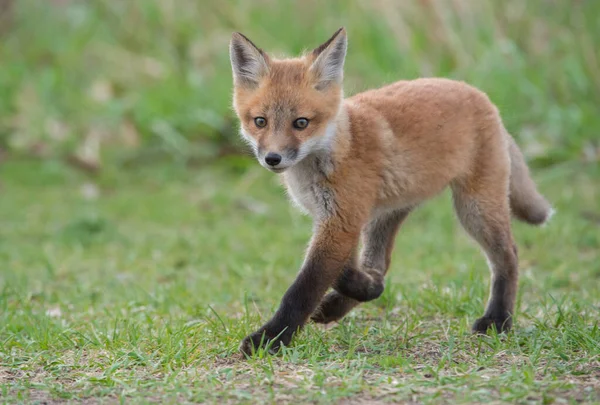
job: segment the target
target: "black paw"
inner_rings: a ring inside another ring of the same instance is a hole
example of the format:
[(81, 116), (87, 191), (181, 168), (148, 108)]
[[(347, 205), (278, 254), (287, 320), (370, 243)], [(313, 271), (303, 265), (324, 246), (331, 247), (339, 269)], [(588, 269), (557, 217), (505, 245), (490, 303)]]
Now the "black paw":
[(508, 332), (512, 327), (512, 316), (483, 316), (475, 321), (472, 328), (473, 333), (482, 334), (486, 334), (488, 330), (495, 329), (497, 333)]
[(282, 345), (287, 346), (291, 340), (291, 335), (286, 334), (285, 332), (280, 334), (279, 336), (270, 334), (264, 330), (260, 330), (253, 333), (242, 340), (239, 349), (241, 353), (247, 356), (251, 356), (261, 348), (268, 350), (269, 354), (276, 354), (280, 349)]
[(334, 288), (340, 293), (345, 296), (360, 302), (366, 302), (376, 299), (381, 296), (385, 288), (385, 284), (381, 275), (376, 272), (372, 274), (354, 269), (350, 268), (346, 268), (336, 283)]
[(316, 323), (321, 323), (325, 324), (339, 320), (343, 317), (352, 309), (359, 304), (359, 302), (351, 298), (345, 296), (333, 290), (324, 297), (319, 307), (311, 317), (311, 320)]

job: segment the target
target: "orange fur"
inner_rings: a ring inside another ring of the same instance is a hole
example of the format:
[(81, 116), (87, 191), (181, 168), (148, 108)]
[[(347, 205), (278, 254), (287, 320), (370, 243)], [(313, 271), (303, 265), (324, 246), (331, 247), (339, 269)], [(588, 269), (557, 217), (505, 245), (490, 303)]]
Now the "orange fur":
[[(450, 186), (453, 191), (457, 213), (464, 227), (482, 246), (492, 266), (494, 281), (486, 315), (473, 327), (480, 332), (493, 325), (499, 329), (508, 329), (514, 308), (517, 280), (517, 259), (510, 228), (510, 207), (518, 218), (536, 224), (544, 222), (550, 213), (550, 206), (537, 191), (519, 149), (504, 128), (497, 109), (484, 93), (463, 82), (434, 78), (402, 81), (342, 99), (342, 69), (346, 46), (346, 35), (343, 29), (315, 51), (300, 58), (279, 60), (270, 58), (243, 36), (234, 33), (231, 47), (234, 70), (234, 107), (241, 121), (243, 135), (252, 145), (262, 165), (282, 175), (285, 184), (296, 203), (315, 218), (316, 233), (306, 262), (317, 255), (325, 256), (320, 278), (313, 274), (318, 300), (331, 285), (337, 290), (326, 297), (313, 319), (323, 321), (339, 318), (360, 301), (371, 299), (381, 293), (396, 230), (410, 210)], [(367, 242), (360, 265), (355, 264), (354, 256), (361, 230)], [(295, 329), (302, 326), (317, 304), (311, 302), (295, 324), (287, 325)], [(280, 314), (275, 323), (260, 330), (270, 337), (286, 317)], [(282, 156), (281, 163), (273, 166), (263, 161), (268, 153)], [(294, 127), (297, 118), (308, 118), (308, 127), (301, 129)], [(255, 117), (263, 117), (267, 124), (258, 128)], [(241, 349), (246, 352), (255, 342), (251, 338)], [(397, 212), (393, 226), (385, 226)], [(298, 286), (295, 297), (305, 297)], [(287, 311), (294, 311), (294, 303), (288, 303)], [(304, 267), (301, 276), (312, 271)]]

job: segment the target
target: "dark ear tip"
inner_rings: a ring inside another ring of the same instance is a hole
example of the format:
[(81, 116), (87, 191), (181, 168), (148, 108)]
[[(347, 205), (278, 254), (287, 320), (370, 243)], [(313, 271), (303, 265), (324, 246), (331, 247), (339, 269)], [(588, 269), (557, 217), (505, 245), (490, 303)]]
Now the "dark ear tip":
[(231, 43), (238, 43), (236, 44), (244, 43), (248, 44), (262, 53), (263, 53), (250, 39), (243, 34), (239, 32), (233, 32), (232, 34)]
[(342, 26), (324, 43), (319, 46), (312, 51), (312, 56), (316, 57), (328, 47), (333, 42), (338, 38), (341, 36), (345, 38), (343, 38), (343, 43), (347, 43), (346, 36), (346, 32), (345, 27)]
[(233, 32), (232, 35), (232, 40), (240, 41), (238, 40), (240, 40), (248, 42), (252, 44), (253, 44), (251, 40), (243, 34), (239, 32)]

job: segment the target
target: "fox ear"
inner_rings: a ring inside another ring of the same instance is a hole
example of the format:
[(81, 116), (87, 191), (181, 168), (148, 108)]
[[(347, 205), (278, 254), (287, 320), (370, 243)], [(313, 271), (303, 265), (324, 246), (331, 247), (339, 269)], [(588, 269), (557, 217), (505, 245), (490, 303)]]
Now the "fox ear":
[(341, 84), (343, 77), (343, 69), (347, 47), (347, 37), (345, 29), (342, 27), (336, 31), (330, 39), (312, 51), (311, 56), (314, 60), (310, 69), (316, 81), (316, 88), (322, 90), (332, 83), (336, 83)]
[(255, 45), (246, 37), (240, 33), (234, 32), (230, 44), (230, 56), (235, 84), (253, 87), (257, 86), (261, 78), (269, 72), (269, 63), (268, 56), (260, 49)]

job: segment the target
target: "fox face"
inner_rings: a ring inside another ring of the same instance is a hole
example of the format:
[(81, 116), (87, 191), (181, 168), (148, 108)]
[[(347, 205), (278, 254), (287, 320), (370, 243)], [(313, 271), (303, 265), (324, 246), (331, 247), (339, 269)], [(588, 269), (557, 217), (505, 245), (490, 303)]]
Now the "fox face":
[(342, 87), (343, 67), (347, 45), (346, 31), (342, 27), (326, 42), (311, 52), (299, 58), (278, 60), (269, 56), (241, 34), (234, 32), (230, 45), (230, 55), (233, 72), (234, 86), (234, 108), (241, 122), (241, 136), (252, 148), (258, 160), (262, 166), (274, 172), (280, 173), (290, 168), (311, 154), (330, 149), (336, 131), (335, 120), (341, 106), (343, 95)]

